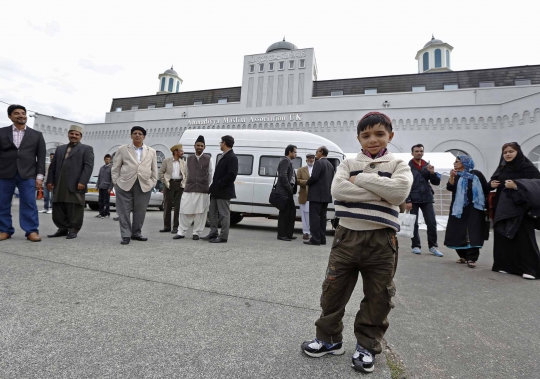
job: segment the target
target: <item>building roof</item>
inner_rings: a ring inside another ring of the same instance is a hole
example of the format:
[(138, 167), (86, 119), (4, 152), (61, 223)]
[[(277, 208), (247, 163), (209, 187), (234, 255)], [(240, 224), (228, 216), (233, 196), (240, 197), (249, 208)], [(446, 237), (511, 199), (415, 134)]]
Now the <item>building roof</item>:
[(428, 47), (428, 46), (440, 44), (444, 44), (444, 42), (438, 39), (435, 39), (434, 35), (433, 37), (432, 35), (432, 39), (424, 45), (424, 48)]
[(273, 52), (271, 51), (286, 50), (294, 50), (298, 49), (297, 46), (290, 42), (284, 40), (286, 39), (284, 37), (283, 40), (277, 42), (270, 45), (266, 51), (266, 53)]
[(173, 68), (173, 66), (171, 66), (171, 68), (166, 70), (163, 74), (174, 75), (174, 76), (178, 76), (178, 74)]

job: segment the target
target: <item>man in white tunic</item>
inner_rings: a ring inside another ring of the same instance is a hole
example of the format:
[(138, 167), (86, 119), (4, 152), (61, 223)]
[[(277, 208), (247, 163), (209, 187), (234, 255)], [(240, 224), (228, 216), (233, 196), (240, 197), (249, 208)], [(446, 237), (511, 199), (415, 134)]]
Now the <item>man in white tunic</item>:
[(300, 207), (302, 224), (303, 234), (303, 240), (310, 240), (309, 208), (309, 201), (307, 201), (307, 195), (308, 191), (307, 182), (311, 176), (315, 159), (315, 154), (309, 153), (306, 156), (306, 161), (307, 165), (298, 169), (297, 174), (297, 181), (300, 188), (298, 199), (298, 202)]
[(187, 160), (186, 165), (186, 182), (181, 201), (179, 226), (177, 234), (173, 239), (180, 239), (184, 238), (187, 231), (193, 222), (193, 240), (198, 240), (205, 227), (210, 201), (209, 188), (212, 181), (213, 173), (213, 167), (211, 157), (207, 154), (203, 154), (205, 147), (205, 142), (204, 137), (200, 134), (195, 143), (195, 155), (190, 155)]

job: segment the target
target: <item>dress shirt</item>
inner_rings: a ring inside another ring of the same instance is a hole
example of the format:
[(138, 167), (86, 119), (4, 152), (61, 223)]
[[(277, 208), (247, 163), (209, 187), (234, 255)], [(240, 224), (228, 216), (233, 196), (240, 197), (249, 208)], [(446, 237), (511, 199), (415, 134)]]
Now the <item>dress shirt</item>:
[(309, 176), (311, 176), (313, 168), (313, 165), (309, 166), (311, 165), (307, 165), (309, 174)]
[[(25, 124), (25, 127), (21, 130), (19, 130), (14, 124), (13, 126), (13, 143), (17, 146), (15, 147), (19, 148), (26, 131), (27, 126)], [(40, 174), (36, 175), (36, 180), (42, 180), (44, 179), (44, 175)]]
[(141, 162), (143, 150), (144, 144), (140, 146), (142, 147), (137, 148), (134, 144), (133, 146), (138, 158), (138, 162), (140, 163)]
[(183, 179), (180, 168), (180, 164), (179, 160), (174, 160), (173, 158), (173, 167), (171, 179), (179, 180)]

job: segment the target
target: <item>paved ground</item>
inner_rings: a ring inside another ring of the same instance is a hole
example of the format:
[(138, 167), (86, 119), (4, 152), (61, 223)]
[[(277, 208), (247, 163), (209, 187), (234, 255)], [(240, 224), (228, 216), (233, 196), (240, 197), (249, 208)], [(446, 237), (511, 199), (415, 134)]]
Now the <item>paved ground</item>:
[[(298, 378), (359, 377), (349, 366), (355, 343), (351, 325), (360, 300), (360, 285), (349, 305), (345, 321), (346, 355), (311, 360), (301, 354), (298, 344), (314, 335), (314, 322), (319, 313), (318, 303), (329, 247), (307, 247), (299, 242), (276, 241), (276, 220), (246, 219), (231, 230), (229, 243), (216, 245), (189, 239), (173, 241), (170, 234), (160, 235), (161, 211), (148, 211), (144, 232), (150, 241), (120, 245), (118, 224), (111, 219), (100, 220), (93, 217), (96, 213), (87, 210), (84, 227), (77, 240), (47, 239), (40, 243), (29, 243), (18, 229), (12, 239), (0, 243), (0, 378), (167, 377), (198, 378)], [(445, 257), (439, 258), (426, 254), (417, 256), (410, 253), (409, 241), (402, 239), (397, 279), (398, 293), (386, 338), (392, 350), (405, 364), (408, 378), (539, 378), (540, 364), (537, 358), (540, 347), (538, 310), (540, 282), (491, 272), (491, 241), (485, 247), (477, 268), (471, 269), (454, 263), (456, 253), (443, 249)], [(370, 378), (390, 378), (396, 355), (389, 363), (382, 354), (377, 360), (377, 370)], [(40, 214), (42, 236), (55, 231), (50, 215)], [(12, 212), (19, 212), (16, 200)]]

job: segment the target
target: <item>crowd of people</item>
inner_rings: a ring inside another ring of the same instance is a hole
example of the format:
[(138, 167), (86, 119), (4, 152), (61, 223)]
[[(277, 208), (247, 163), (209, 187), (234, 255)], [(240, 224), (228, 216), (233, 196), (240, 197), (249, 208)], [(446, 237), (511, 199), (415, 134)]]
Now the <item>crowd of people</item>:
[[(277, 240), (293, 241), (296, 212), (294, 197), (298, 187), (303, 243), (307, 245), (326, 245), (327, 207), (333, 200), (338, 223), (332, 244), (321, 296), (321, 314), (315, 323), (316, 337), (301, 344), (302, 352), (311, 357), (343, 354), (343, 319), (345, 307), (361, 274), (363, 282), (364, 297), (354, 323), (357, 345), (352, 357), (352, 368), (364, 372), (373, 372), (376, 354), (382, 353), (381, 341), (389, 325), (387, 317), (393, 306), (392, 299), (396, 290), (393, 280), (397, 266), (399, 219), (400, 209), (418, 216), (420, 210), (426, 221), (429, 253), (442, 258), (437, 241), (437, 227), (432, 186), (441, 184), (441, 176), (430, 163), (423, 160), (424, 148), (420, 143), (411, 148), (412, 159), (408, 163), (394, 157), (386, 148), (395, 135), (390, 118), (380, 112), (369, 112), (358, 123), (356, 136), (362, 149), (356, 158), (343, 161), (337, 169), (327, 160), (328, 150), (324, 145), (306, 156), (306, 165), (296, 172), (292, 164), (297, 154), (297, 147), (289, 144), (279, 164), (275, 180), (275, 195), (283, 200), (279, 210)], [(220, 147), (222, 154), (215, 167), (205, 149), (204, 135), (199, 136), (194, 145), (195, 151), (185, 161), (183, 147), (180, 143), (171, 147), (172, 157), (165, 159), (158, 171), (156, 151), (144, 143), (147, 131), (138, 125), (131, 129), (131, 143), (119, 147), (112, 164), (110, 155), (106, 154), (95, 185), (99, 192), (99, 218), (110, 217), (110, 195), (114, 189), (122, 246), (134, 241), (146, 241), (142, 229), (152, 190), (159, 179), (163, 183), (164, 208), (162, 233), (172, 232), (175, 240), (183, 239), (192, 226), (192, 240), (206, 240), (212, 243), (226, 243), (229, 237), (230, 201), (236, 197), (234, 184), (238, 171), (238, 160), (233, 150), (234, 138), (228, 134), (221, 138)], [(458, 155), (446, 187), (452, 194), (444, 245), (457, 251), (458, 263), (474, 268), (485, 240), (492, 234), (494, 239), (493, 271), (518, 275), (526, 279), (536, 279), (540, 274), (540, 256), (534, 230), (540, 228), (540, 171), (525, 157), (517, 142), (503, 144), (501, 160), (490, 181), (477, 169), (471, 156)], [(14, 232), (11, 214), (11, 200), (17, 186), (20, 199), (20, 225), (29, 241), (41, 242), (35, 190), (44, 187), (44, 212), (51, 214), (58, 231), (48, 237), (76, 238), (83, 224), (87, 185), (94, 168), (93, 147), (81, 143), (84, 133), (82, 126), (70, 126), (67, 143), (57, 147), (49, 164), (45, 163), (45, 142), (42, 134), (26, 126), (26, 109), (20, 105), (10, 105), (7, 114), (13, 124), (0, 130), (0, 241), (10, 239)], [(417, 216), (411, 245), (413, 254), (422, 253)], [(209, 234), (202, 237), (208, 215), (210, 224)]]

